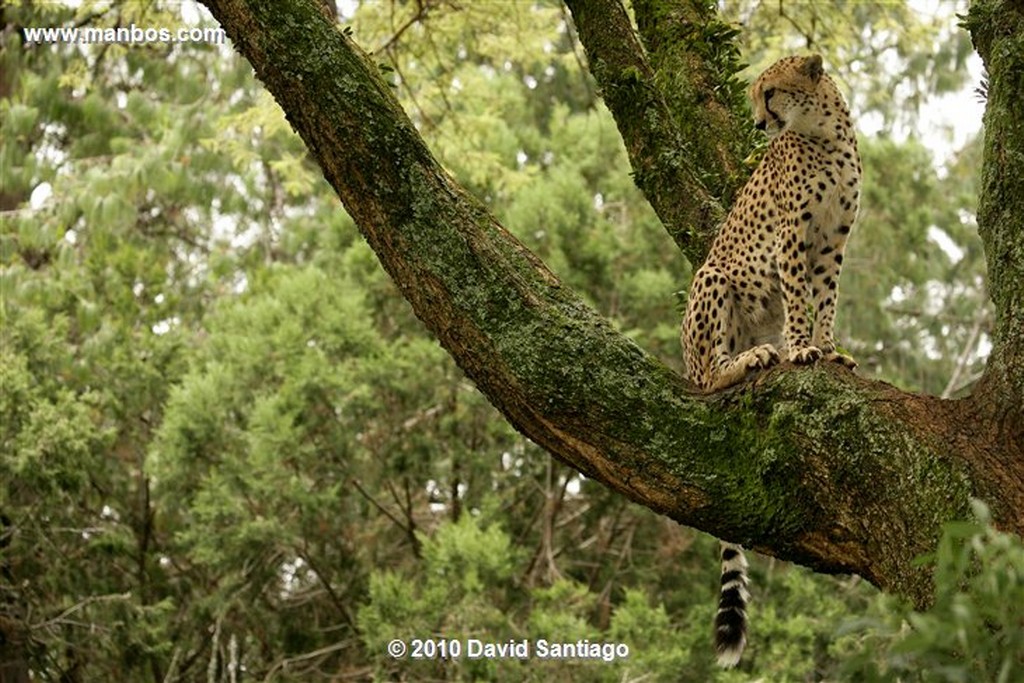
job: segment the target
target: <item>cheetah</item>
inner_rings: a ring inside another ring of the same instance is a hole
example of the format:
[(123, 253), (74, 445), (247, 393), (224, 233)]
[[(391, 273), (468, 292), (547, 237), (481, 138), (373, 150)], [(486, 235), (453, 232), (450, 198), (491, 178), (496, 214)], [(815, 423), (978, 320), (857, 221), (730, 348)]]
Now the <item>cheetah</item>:
[[(854, 369), (856, 361), (836, 349), (833, 334), (838, 284), (845, 246), (858, 212), (861, 172), (857, 143), (847, 104), (832, 79), (824, 73), (820, 55), (785, 57), (766, 69), (749, 89), (756, 126), (771, 138), (766, 155), (739, 194), (704, 263), (693, 278), (681, 334), (687, 374), (703, 392), (714, 392), (738, 383), (753, 371), (773, 366), (782, 358), (796, 364), (809, 364), (822, 358)], [(722, 542), (722, 584), (714, 631), (719, 665), (735, 666), (746, 643), (747, 563), (739, 546)]]

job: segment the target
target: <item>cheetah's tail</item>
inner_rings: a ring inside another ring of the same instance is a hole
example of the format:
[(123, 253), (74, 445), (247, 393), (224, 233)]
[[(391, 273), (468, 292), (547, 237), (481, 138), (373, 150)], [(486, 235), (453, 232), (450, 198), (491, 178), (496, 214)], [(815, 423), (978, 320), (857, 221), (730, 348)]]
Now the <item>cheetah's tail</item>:
[(721, 542), (721, 589), (717, 614), (715, 620), (715, 641), (718, 665), (729, 669), (738, 663), (746, 643), (747, 620), (746, 607), (750, 597), (747, 588), (747, 562), (740, 546)]

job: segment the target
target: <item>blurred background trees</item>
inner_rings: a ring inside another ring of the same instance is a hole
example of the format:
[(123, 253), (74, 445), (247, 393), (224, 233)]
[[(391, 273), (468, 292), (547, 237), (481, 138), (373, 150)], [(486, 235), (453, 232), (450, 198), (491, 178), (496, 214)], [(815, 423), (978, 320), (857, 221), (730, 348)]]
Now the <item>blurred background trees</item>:
[[(770, 559), (754, 561), (753, 641), (739, 671), (712, 670), (710, 627), (719, 576), (713, 540), (625, 501), (557, 463), (510, 428), (423, 331), (247, 64), (226, 47), (206, 43), (121, 45), (27, 44), (24, 27), (191, 25), (202, 13), (188, 3), (30, 3), (0, 7), (0, 384), (0, 666), (47, 681), (609, 680), (909, 680), (938, 671), (950, 681), (1020, 670), (1019, 646), (985, 627), (1020, 624), (1021, 544), (977, 522), (954, 526), (936, 556), (938, 600), (933, 614), (915, 615), (855, 577), (825, 577)], [(633, 185), (620, 137), (589, 76), (564, 8), (557, 2), (343, 2), (344, 23), (381, 66), (426, 140), (444, 164), (567, 283), (647, 349), (677, 368), (680, 302), (692, 272)], [(751, 74), (783, 53), (809, 48), (822, 52), (854, 103), (866, 170), (863, 209), (844, 272), (838, 334), (868, 374), (913, 390), (954, 397), (974, 380), (984, 362), (990, 318), (974, 212), (980, 144), (912, 132), (941, 95), (970, 99), (969, 40), (945, 3), (931, 14), (901, 4), (724, 2), (723, 15), (737, 24)], [(387, 657), (388, 640), (411, 637), (623, 641), (632, 655), (612, 663), (502, 660), (416, 661)]]

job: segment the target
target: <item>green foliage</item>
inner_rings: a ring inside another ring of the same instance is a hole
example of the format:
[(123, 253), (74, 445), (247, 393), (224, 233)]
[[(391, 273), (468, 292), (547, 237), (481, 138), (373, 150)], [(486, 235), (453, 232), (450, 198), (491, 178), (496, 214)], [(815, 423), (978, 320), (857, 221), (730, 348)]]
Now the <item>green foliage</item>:
[(993, 527), (987, 507), (979, 501), (974, 501), (976, 520), (948, 523), (934, 555), (935, 603), (927, 613), (917, 613), (888, 599), (892, 611), (883, 617), (850, 626), (866, 633), (863, 650), (848, 660), (843, 670), (852, 680), (877, 681), (997, 681), (1001, 683), (1018, 680), (1024, 671), (1024, 573), (1024, 544), (1019, 537), (1001, 532)]
[[(642, 590), (627, 590), (625, 600), (615, 611), (607, 629), (595, 628), (590, 619), (598, 598), (587, 587), (564, 578), (551, 585), (527, 590), (525, 607), (513, 608), (524, 591), (515, 578), (516, 553), (511, 549), (509, 537), (494, 525), (484, 528), (478, 518), (465, 516), (457, 523), (443, 525), (432, 538), (424, 539), (423, 566), (415, 575), (402, 576), (390, 571), (375, 572), (370, 579), (369, 599), (359, 612), (359, 623), (378, 676), (421, 678), (431, 675), (444, 680), (519, 680), (540, 681), (561, 678), (576, 681), (613, 681), (642, 672), (656, 680), (676, 680), (686, 655), (676, 647), (678, 637), (663, 606), (651, 607)], [(546, 659), (538, 654), (541, 640), (551, 643), (625, 643), (631, 656), (619, 659)], [(415, 639), (455, 640), (463, 653), (443, 663), (432, 658), (394, 657), (388, 654), (387, 644), (397, 638), (410, 646)], [(472, 655), (470, 639), (490, 643), (528, 642), (530, 657), (484, 658)], [(657, 642), (648, 640), (653, 630)]]
[[(423, 539), (423, 564), (416, 576), (401, 577), (390, 571), (374, 572), (370, 580), (369, 600), (359, 611), (358, 620), (368, 652), (378, 668), (378, 676), (387, 677), (403, 672), (416, 677), (436, 666), (445, 666), (430, 658), (422, 662), (412, 657), (405, 661), (388, 656), (387, 643), (398, 637), (411, 646), (413, 639), (454, 639), (463, 642), (470, 638), (497, 640), (510, 639), (512, 632), (502, 609), (508, 603), (514, 556), (508, 536), (495, 526), (482, 528), (473, 516), (465, 515), (458, 522), (441, 526), (433, 537)], [(470, 679), (486, 674), (490, 677), (503, 668), (485, 660), (475, 661), (467, 656), (465, 660), (455, 663), (455, 671), (464, 666)]]
[(695, 663), (690, 661), (692, 653), (686, 646), (687, 632), (674, 627), (671, 619), (663, 605), (652, 606), (646, 593), (639, 589), (627, 589), (623, 599), (612, 616), (608, 634), (610, 640), (630, 644), (631, 655), (626, 673), (634, 675), (646, 672), (652, 675), (652, 680), (679, 681), (679, 672), (693, 670)]

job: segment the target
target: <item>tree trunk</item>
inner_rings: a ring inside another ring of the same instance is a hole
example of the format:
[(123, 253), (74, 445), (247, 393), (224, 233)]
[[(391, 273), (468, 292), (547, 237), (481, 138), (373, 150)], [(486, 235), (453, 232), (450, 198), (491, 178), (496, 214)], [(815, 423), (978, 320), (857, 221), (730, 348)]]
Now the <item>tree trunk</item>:
[(965, 25), (971, 32), (975, 47), (984, 61), (988, 76), (984, 158), (978, 210), (979, 232), (985, 246), (988, 282), (995, 309), (993, 349), (982, 382), (972, 395), (1005, 440), (1020, 447), (1024, 440), (1022, 409), (1024, 402), (1024, 105), (1024, 3), (1020, 0), (992, 1), (973, 2)]
[[(914, 558), (933, 549), (943, 522), (968, 516), (969, 497), (986, 499), (1002, 528), (1024, 532), (1024, 450), (1020, 385), (1021, 294), (994, 293), (1001, 322), (996, 375), (986, 380), (994, 394), (954, 402), (903, 392), (887, 384), (865, 380), (834, 364), (800, 368), (785, 364), (740, 387), (707, 398), (614, 329), (566, 287), (439, 166), (371, 61), (313, 0), (282, 4), (248, 0), (207, 0), (208, 6), (282, 107), (370, 244), (421, 320), (483, 392), (516, 428), (566, 463), (637, 502), (691, 527), (824, 572), (854, 572), (887, 589), (927, 604), (930, 572), (913, 564)], [(721, 211), (702, 178), (716, 178), (717, 193), (735, 185), (734, 148), (701, 142), (700, 162), (712, 168), (696, 168), (685, 151), (698, 142), (680, 131), (675, 105), (721, 117), (722, 102), (704, 97), (702, 105), (664, 96), (618, 1), (569, 2), (594, 71), (626, 141), (642, 189), (691, 258), (707, 250), (711, 221)], [(989, 260), (1012, 272), (1024, 253), (1023, 211), (1004, 227), (985, 226)], [(1009, 185), (1022, 166), (1019, 139), (997, 147), (1017, 150), (1016, 167), (987, 172), (987, 192), (997, 181)], [(994, 61), (990, 65), (992, 95), (1021, 85), (1004, 84)], [(992, 31), (992, 52), (1000, 41), (1020, 41), (1021, 31)], [(606, 2), (615, 15), (588, 16), (584, 9)], [(713, 88), (707, 72), (689, 74), (698, 88)], [(1005, 113), (1004, 137), (1010, 138), (1019, 114)], [(994, 1), (989, 12), (1012, 15), (1016, 10)], [(700, 49), (678, 57), (700, 66)], [(993, 278), (993, 285), (1018, 286), (1020, 281)], [(686, 21), (709, 19), (693, 13), (677, 15)], [(663, 29), (677, 16), (659, 15)], [(652, 34), (644, 39), (649, 49), (658, 49)]]

